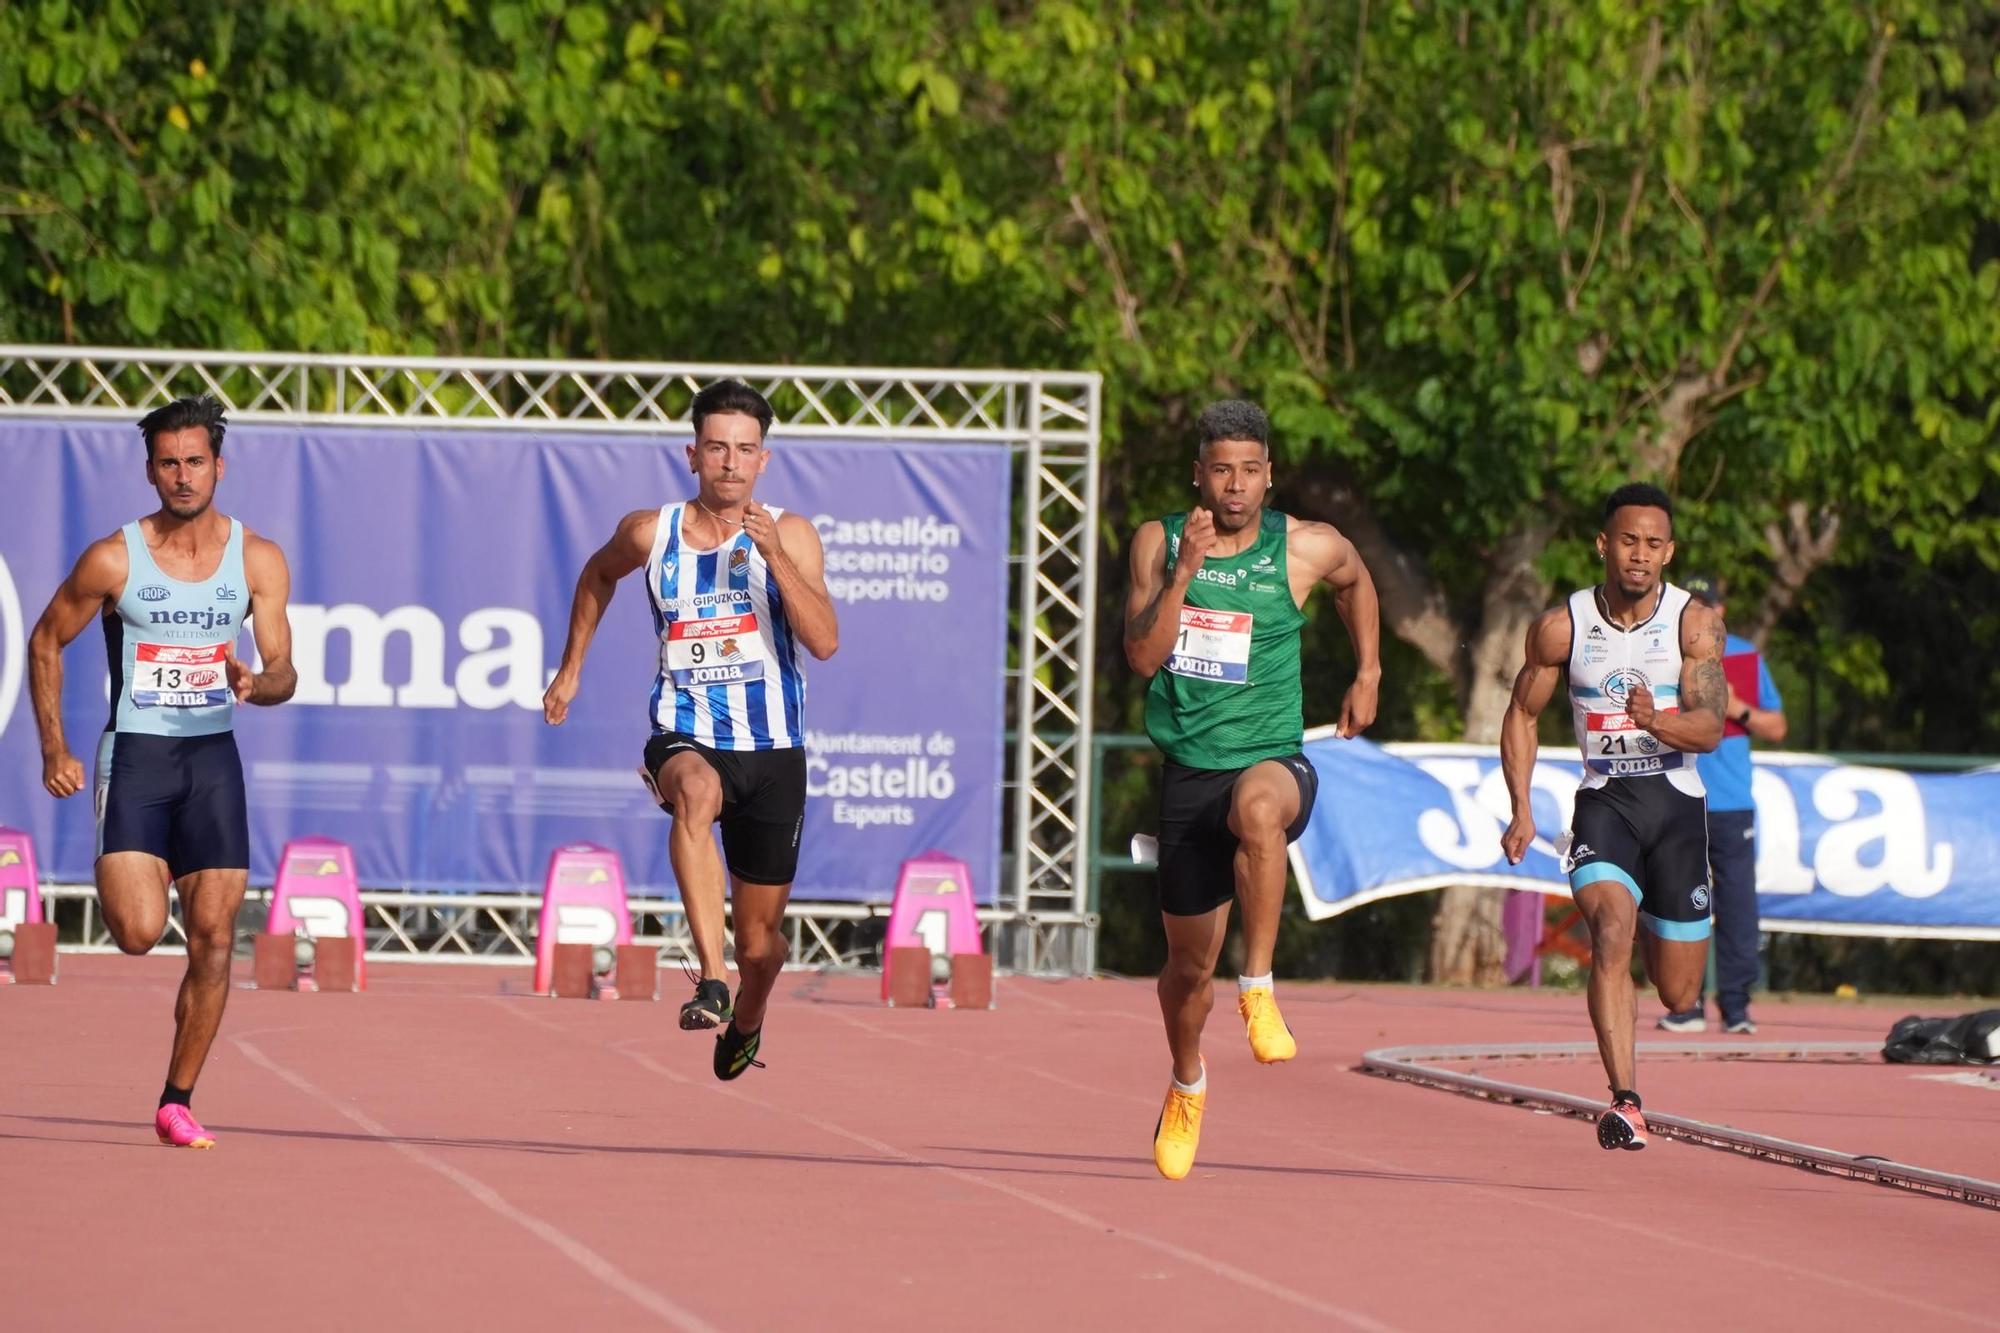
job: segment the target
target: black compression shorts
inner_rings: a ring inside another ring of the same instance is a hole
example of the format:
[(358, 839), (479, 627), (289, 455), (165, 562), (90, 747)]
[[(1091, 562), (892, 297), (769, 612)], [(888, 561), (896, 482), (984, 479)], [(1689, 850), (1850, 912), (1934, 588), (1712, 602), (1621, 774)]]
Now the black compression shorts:
[[(1235, 893), (1234, 859), (1239, 843), (1227, 824), (1237, 782), (1248, 769), (1202, 769), (1165, 762), (1161, 787), (1158, 879), (1162, 912), (1171, 915), (1203, 915), (1231, 900)], [(1299, 787), (1299, 810), (1286, 831), (1287, 842), (1296, 841), (1308, 824), (1319, 784), (1316, 770), (1301, 752), (1276, 759), (1292, 774)]]
[(1680, 792), (1665, 776), (1615, 779), (1602, 788), (1585, 788), (1577, 792), (1567, 864), (1572, 891), (1607, 880), (1624, 885), (1637, 904), (1642, 924), (1660, 939), (1705, 941), (1711, 934), (1711, 903), (1705, 798)]
[(644, 749), (644, 770), (655, 786), (660, 768), (679, 751), (698, 753), (720, 777), (724, 803), (719, 822), (726, 868), (739, 880), (760, 885), (788, 885), (795, 879), (806, 794), (806, 755), (802, 746), (748, 752), (719, 750), (672, 732), (652, 735)]

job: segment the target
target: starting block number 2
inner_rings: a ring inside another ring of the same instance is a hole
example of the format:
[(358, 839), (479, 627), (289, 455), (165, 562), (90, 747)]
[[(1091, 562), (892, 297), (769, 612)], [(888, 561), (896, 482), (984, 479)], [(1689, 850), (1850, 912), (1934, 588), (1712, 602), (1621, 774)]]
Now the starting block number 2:
[(555, 907), (555, 938), (557, 943), (608, 946), (619, 942), (619, 921), (608, 907), (593, 903), (557, 903)]
[(349, 905), (341, 898), (307, 895), (293, 893), (286, 900), (286, 909), (312, 939), (347, 938), (351, 935)]

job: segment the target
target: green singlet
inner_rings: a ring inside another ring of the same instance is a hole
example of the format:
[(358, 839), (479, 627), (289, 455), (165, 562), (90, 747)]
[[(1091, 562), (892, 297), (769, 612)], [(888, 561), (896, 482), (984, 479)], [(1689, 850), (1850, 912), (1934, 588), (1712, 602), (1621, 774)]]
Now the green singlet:
[[(1300, 751), (1303, 731), (1300, 631), (1307, 618), (1292, 598), (1287, 571), (1287, 517), (1281, 512), (1265, 509), (1253, 544), (1240, 553), (1208, 557), (1187, 590), (1173, 653), (1150, 683), (1146, 709), (1147, 733), (1168, 759), (1186, 767), (1236, 770)], [(1186, 514), (1164, 516), (1166, 568), (1176, 563)]]

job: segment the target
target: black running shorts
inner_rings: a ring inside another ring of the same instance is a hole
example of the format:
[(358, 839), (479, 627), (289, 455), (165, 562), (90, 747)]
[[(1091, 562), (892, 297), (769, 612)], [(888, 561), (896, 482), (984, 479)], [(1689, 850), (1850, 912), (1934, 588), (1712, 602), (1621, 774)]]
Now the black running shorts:
[(183, 738), (107, 730), (100, 741), (95, 779), (98, 855), (135, 851), (161, 858), (174, 879), (202, 870), (247, 870), (250, 862), (246, 791), (238, 752), (231, 731)]
[[(1165, 762), (1161, 787), (1158, 878), (1162, 913), (1170, 915), (1201, 916), (1230, 901), (1235, 895), (1234, 860), (1239, 841), (1227, 824), (1237, 782), (1248, 769), (1202, 769)], [(1287, 842), (1296, 841), (1308, 824), (1318, 787), (1317, 771), (1301, 752), (1276, 759), (1292, 774), (1299, 787), (1299, 810), (1286, 831)]]
[(658, 800), (657, 777), (662, 767), (676, 754), (688, 750), (700, 755), (719, 776), (724, 800), (719, 822), (725, 863), (732, 877), (758, 885), (788, 885), (795, 879), (806, 794), (806, 755), (802, 746), (758, 751), (717, 750), (676, 732), (652, 735), (644, 749), (644, 768)]
[(1657, 937), (1672, 940), (1707, 940), (1712, 928), (1705, 798), (1682, 793), (1665, 776), (1613, 779), (1605, 787), (1580, 789), (1576, 796), (1567, 864), (1572, 891), (1603, 881), (1615, 881), (1629, 891), (1639, 909), (1641, 923)]

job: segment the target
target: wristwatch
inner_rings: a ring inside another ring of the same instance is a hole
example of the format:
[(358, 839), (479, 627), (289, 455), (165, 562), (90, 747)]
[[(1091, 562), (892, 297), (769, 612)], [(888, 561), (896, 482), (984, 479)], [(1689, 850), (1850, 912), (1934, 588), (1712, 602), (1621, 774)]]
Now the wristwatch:
[(1750, 707), (1746, 705), (1740, 714), (1732, 719), (1737, 725), (1746, 727), (1750, 719), (1752, 711)]

